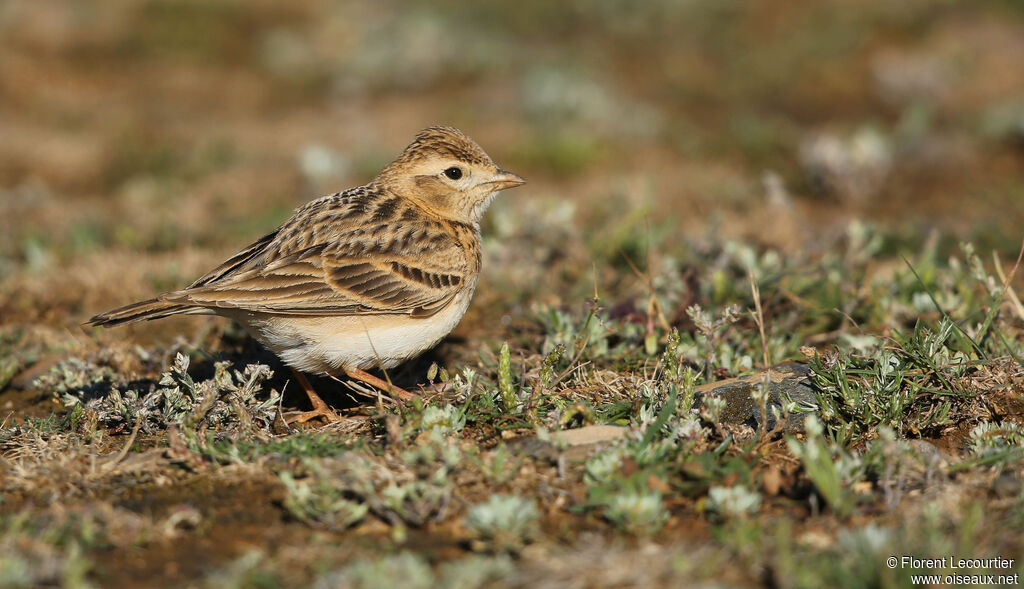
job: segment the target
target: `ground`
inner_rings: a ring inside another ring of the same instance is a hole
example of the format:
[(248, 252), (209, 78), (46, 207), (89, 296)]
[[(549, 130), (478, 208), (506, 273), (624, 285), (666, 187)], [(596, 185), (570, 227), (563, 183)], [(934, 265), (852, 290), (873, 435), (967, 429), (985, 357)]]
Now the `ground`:
[[(828, 1), (626, 2), (361, 3), (167, 0), (83, 2), (7, 2), (0, 15), (0, 586), (635, 586), (894, 587), (967, 584), (948, 575), (994, 575), (992, 581), (1012, 585), (1024, 562), (1024, 271), (1018, 267), (1024, 232), (1024, 10), (1011, 0)], [(472, 307), (456, 331), (434, 350), (388, 375), (423, 398), (400, 406), (348, 382), (314, 377), (313, 385), (345, 420), (288, 425), (281, 415), (309, 407), (291, 372), (228, 320), (192, 316), (108, 330), (81, 327), (93, 314), (184, 285), (278, 224), (308, 199), (366, 182), (425, 125), (458, 125), (527, 185), (501, 195), (484, 220), (485, 268)], [(761, 378), (793, 370), (801, 374), (798, 394)]]

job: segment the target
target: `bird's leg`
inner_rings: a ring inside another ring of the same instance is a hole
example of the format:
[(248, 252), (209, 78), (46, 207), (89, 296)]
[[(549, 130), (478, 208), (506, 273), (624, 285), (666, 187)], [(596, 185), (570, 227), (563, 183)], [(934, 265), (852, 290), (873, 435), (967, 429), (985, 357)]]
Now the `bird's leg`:
[(409, 401), (419, 396), (415, 394), (393, 385), (358, 368), (343, 368), (345, 374), (352, 379), (360, 381), (397, 397), (404, 401)]
[(286, 421), (289, 423), (303, 423), (317, 417), (322, 417), (328, 422), (334, 422), (341, 421), (341, 418), (331, 409), (327, 405), (314, 390), (304, 375), (300, 372), (293, 369), (293, 372), (297, 380), (306, 393), (313, 407), (311, 411), (302, 412), (296, 415), (289, 416)]

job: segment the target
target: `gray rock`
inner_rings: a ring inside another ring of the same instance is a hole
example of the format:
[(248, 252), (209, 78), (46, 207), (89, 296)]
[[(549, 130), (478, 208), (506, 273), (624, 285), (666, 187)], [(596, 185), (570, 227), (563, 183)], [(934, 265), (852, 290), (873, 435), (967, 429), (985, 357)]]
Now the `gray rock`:
[[(721, 423), (733, 425), (747, 425), (756, 429), (760, 427), (762, 418), (760, 409), (750, 395), (763, 382), (768, 388), (768, 397), (766, 407), (766, 429), (773, 430), (776, 426), (775, 412), (783, 416), (782, 431), (791, 432), (803, 431), (803, 422), (807, 415), (819, 413), (818, 391), (810, 378), (811, 370), (807, 364), (785, 363), (752, 374), (698, 386), (695, 390), (696, 399), (701, 400), (710, 395), (725, 398), (726, 406), (721, 415)], [(782, 407), (789, 402), (794, 402), (800, 411), (786, 415)]]

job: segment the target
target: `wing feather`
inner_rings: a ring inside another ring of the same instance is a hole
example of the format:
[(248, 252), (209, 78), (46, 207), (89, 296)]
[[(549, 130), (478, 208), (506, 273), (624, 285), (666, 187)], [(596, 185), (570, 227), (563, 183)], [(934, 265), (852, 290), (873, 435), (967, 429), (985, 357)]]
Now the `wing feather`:
[[(389, 231), (380, 231), (374, 219), (350, 219), (343, 230), (336, 229), (344, 212), (335, 207), (322, 210), (310, 207), (308, 211), (301, 210), (289, 223), (262, 238), (186, 288), (161, 295), (159, 300), (169, 303), (210, 308), (240, 309), (273, 314), (298, 315), (406, 314), (419, 317), (432, 315), (445, 307), (461, 289), (470, 272), (470, 258), (441, 224), (426, 224), (424, 229), (393, 228)], [(358, 199), (349, 200), (350, 208), (362, 202)], [(380, 212), (381, 208), (367, 207), (363, 208)], [(398, 205), (389, 201), (387, 210)]]

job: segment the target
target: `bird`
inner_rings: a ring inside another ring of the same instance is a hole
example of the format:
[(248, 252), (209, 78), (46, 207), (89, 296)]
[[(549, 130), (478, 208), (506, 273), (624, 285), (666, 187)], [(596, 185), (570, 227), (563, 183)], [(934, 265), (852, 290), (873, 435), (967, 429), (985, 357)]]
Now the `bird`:
[(455, 127), (433, 126), (421, 130), (396, 159), (384, 167), (369, 183), (316, 199), (297, 209), (292, 217), (184, 288), (95, 315), (86, 324), (107, 327), (180, 315), (215, 314), (234, 320), (293, 370), (314, 408), (289, 420), (301, 422), (320, 417), (332, 422), (339, 419), (309, 384), (303, 373), (349, 376), (406, 401), (415, 395), (365, 371), (372, 369), (388, 370), (431, 349), (454, 329), (468, 309), (480, 276), (482, 259), (480, 221), (498, 192), (525, 184), (524, 178), (498, 167), (477, 143)]

